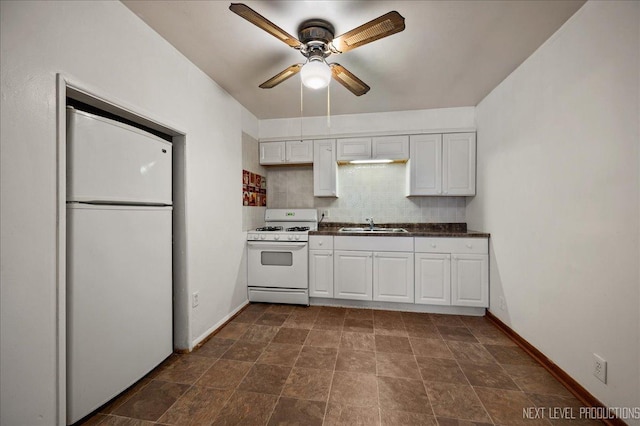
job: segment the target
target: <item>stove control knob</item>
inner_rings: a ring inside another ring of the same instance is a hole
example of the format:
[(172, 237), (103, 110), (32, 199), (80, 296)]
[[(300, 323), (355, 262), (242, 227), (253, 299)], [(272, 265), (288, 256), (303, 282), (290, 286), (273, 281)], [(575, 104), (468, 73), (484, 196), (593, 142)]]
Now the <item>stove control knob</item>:
[(300, 238), (299, 234), (298, 236), (297, 234), (295, 237), (295, 240), (299, 240)]
[(274, 240), (279, 240), (280, 239), (280, 235), (274, 235)]
[(288, 235), (288, 239), (291, 240), (293, 239), (293, 236), (292, 235)]
[(264, 240), (266, 237), (266, 235), (260, 235), (260, 239)]

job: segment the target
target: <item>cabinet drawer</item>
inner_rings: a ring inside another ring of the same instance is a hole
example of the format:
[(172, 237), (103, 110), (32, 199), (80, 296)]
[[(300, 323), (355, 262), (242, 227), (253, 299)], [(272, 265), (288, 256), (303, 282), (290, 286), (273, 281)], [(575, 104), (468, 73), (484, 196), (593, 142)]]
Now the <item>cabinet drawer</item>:
[(488, 239), (484, 238), (429, 238), (415, 237), (415, 252), (420, 253), (448, 253), (471, 254), (488, 254)]
[(407, 252), (413, 252), (413, 238), (409, 237), (389, 237), (369, 236), (365, 237), (353, 236), (346, 236), (344, 237), (335, 237), (334, 242), (334, 246), (336, 250), (351, 250), (374, 251)]
[(309, 249), (314, 250), (333, 250), (333, 236), (309, 236)]

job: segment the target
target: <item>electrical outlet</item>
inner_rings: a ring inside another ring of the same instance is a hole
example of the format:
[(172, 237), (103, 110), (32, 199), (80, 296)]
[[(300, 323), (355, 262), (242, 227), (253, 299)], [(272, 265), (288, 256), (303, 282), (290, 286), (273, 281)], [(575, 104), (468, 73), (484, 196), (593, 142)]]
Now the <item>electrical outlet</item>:
[(502, 310), (506, 310), (506, 305), (505, 300), (503, 296), (499, 296), (498, 300), (499, 302), (499, 308)]
[(607, 380), (607, 361), (600, 356), (594, 353), (593, 356), (593, 375), (601, 381), (606, 384)]
[(194, 292), (192, 295), (192, 308), (196, 308), (199, 304), (199, 292)]
[(324, 215), (324, 218), (328, 218), (330, 216), (330, 212), (329, 209), (326, 209), (321, 211), (321, 214)]

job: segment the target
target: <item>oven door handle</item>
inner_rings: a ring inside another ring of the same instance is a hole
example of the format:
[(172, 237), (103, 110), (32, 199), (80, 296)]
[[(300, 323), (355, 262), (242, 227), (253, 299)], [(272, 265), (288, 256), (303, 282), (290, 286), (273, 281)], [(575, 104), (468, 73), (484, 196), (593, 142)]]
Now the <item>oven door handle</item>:
[(264, 242), (258, 242), (248, 241), (247, 244), (249, 246), (264, 248), (283, 250), (284, 249), (298, 249), (303, 248), (308, 245), (306, 242), (298, 243), (290, 243), (282, 244), (284, 243)]

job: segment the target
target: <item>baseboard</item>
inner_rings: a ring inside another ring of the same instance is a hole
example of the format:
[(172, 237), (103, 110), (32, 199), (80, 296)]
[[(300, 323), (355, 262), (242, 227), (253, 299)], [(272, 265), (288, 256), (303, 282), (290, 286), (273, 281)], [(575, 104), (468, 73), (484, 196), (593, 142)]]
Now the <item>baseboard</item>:
[[(535, 347), (498, 318), (489, 311), (486, 311), (486, 317), (520, 347), (532, 357), (575, 396), (584, 406), (591, 407), (606, 407), (586, 389), (551, 360)], [(618, 418), (612, 419), (602, 419), (605, 424), (613, 426), (626, 426), (627, 424), (622, 420)]]
[(217, 323), (196, 339), (193, 342), (193, 347), (188, 351), (183, 351), (179, 353), (188, 353), (193, 351), (200, 347), (216, 334), (221, 329), (228, 323), (241, 313), (249, 305), (249, 301), (247, 300)]

